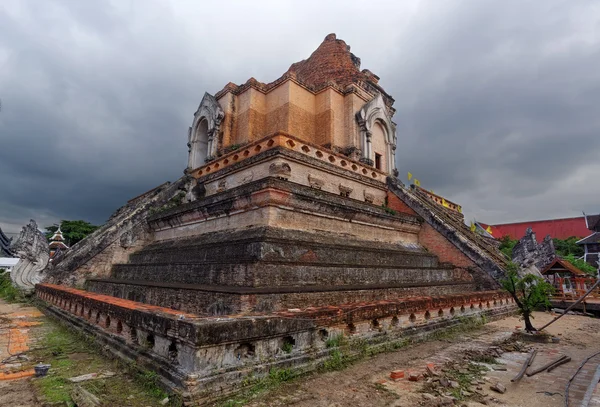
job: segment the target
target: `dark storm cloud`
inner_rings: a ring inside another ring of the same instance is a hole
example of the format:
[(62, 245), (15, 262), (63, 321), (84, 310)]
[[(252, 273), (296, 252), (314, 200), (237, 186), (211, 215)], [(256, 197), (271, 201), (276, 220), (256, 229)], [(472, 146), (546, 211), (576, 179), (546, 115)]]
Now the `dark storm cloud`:
[(600, 70), (599, 6), (591, 2), (551, 1), (519, 2), (393, 2), (370, 5), (366, 11), (363, 2), (232, 2), (228, 3), (147, 1), (127, 2), (9, 1), (0, 12), (0, 94), (3, 104), (0, 114), (0, 227), (14, 231), (33, 216), (43, 227), (57, 220), (82, 218), (99, 224), (128, 199), (167, 180), (178, 179), (186, 163), (186, 130), (204, 91), (214, 93), (228, 82), (243, 83), (251, 76), (266, 82), (276, 79), (293, 62), (306, 58), (331, 31), (346, 41), (367, 68), (380, 75), (383, 87), (396, 98), (399, 148), (398, 165), (402, 175), (411, 170), (425, 186), (461, 203), (470, 215), (489, 222), (576, 215), (582, 210), (599, 211), (597, 180), (600, 152)]

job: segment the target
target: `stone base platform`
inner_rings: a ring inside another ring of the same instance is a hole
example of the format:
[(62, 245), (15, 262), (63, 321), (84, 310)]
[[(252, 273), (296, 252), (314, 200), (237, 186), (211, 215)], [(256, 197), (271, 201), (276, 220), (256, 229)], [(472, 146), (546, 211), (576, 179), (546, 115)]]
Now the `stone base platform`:
[(94, 336), (118, 356), (159, 373), (165, 385), (200, 405), (211, 400), (222, 398), (241, 389), (248, 377), (260, 378), (272, 369), (314, 370), (326, 360), (332, 350), (331, 340), (342, 337), (376, 346), (393, 343), (410, 336), (459, 324), (463, 317), (485, 316), (492, 318), (514, 312), (515, 307), (512, 300), (504, 292), (492, 291), (430, 297), (416, 297), (393, 300), (289, 310), (267, 314), (242, 314), (223, 317), (202, 317), (194, 314), (56, 285), (42, 284), (36, 286), (36, 297), (44, 303), (48, 313), (56, 316), (86, 333)]

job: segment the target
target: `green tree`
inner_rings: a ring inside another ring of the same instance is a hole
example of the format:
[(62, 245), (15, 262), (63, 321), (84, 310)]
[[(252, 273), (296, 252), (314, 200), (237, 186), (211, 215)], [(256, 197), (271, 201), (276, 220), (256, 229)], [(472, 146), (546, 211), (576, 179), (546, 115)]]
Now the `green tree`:
[(563, 259), (567, 261), (580, 270), (592, 276), (596, 276), (597, 272), (597, 268), (596, 268), (591, 265), (587, 263), (582, 259), (578, 258), (571, 254), (570, 254), (566, 256), (562, 256)]
[(584, 256), (584, 248), (575, 243), (581, 238), (574, 237), (570, 237), (564, 240), (556, 238), (553, 239), (554, 246), (557, 254), (562, 257), (565, 258), (570, 255), (574, 256), (576, 258)]
[(550, 306), (549, 298), (552, 294), (554, 290), (553, 286), (540, 277), (532, 274), (528, 274), (523, 277), (519, 277), (518, 272), (518, 265), (511, 261), (507, 267), (506, 279), (501, 280), (501, 284), (504, 289), (510, 293), (519, 308), (519, 313), (524, 321), (526, 331), (531, 332), (536, 331), (531, 322), (533, 311), (542, 306), (546, 307)]
[[(65, 239), (65, 243), (69, 246), (72, 246), (99, 228), (100, 227), (82, 220), (62, 220), (60, 226), (62, 232)], [(51, 226), (46, 227), (46, 236), (49, 241), (51, 237), (58, 229), (59, 225), (56, 224)]]
[(518, 242), (518, 240), (515, 240), (511, 239), (509, 235), (504, 235), (499, 239), (500, 243), (499, 249), (510, 259), (512, 259), (512, 251), (514, 247)]

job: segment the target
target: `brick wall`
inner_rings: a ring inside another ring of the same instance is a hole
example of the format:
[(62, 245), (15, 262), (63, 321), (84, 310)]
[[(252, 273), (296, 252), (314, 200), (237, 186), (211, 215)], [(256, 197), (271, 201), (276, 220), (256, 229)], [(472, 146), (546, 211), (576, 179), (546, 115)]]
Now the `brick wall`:
[(394, 194), (389, 191), (387, 193), (387, 203), (388, 207), (398, 212), (413, 215), (418, 216), (416, 212), (408, 206)]
[(453, 244), (428, 224), (424, 222), (419, 233), (419, 243), (428, 249), (432, 253), (438, 256), (441, 262), (447, 262), (459, 267), (477, 267), (477, 265), (465, 255)]

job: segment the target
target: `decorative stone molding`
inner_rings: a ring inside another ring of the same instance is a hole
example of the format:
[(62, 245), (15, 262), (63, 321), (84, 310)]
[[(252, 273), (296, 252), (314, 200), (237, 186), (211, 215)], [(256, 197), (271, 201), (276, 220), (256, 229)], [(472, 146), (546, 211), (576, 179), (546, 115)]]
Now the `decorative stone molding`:
[(372, 203), (374, 203), (375, 198), (373, 194), (368, 192), (365, 189), (364, 194), (364, 198), (365, 202)]
[(372, 128), (377, 121), (383, 126), (386, 134), (386, 143), (387, 147), (386, 156), (387, 168), (382, 169), (389, 174), (393, 174), (395, 169), (395, 154), (397, 138), (396, 137), (396, 128), (395, 124), (391, 119), (391, 115), (388, 108), (385, 103), (381, 94), (379, 94), (374, 98), (365, 104), (356, 114), (356, 118), (361, 134), (361, 146), (363, 154), (362, 162), (368, 162), (373, 166), (372, 136)]
[(270, 175), (271, 175), (283, 180), (288, 180), (291, 175), (291, 168), (288, 163), (282, 162), (278, 162), (270, 165), (269, 170)]
[(339, 183), (338, 189), (339, 187), (340, 195), (348, 198), (353, 191), (353, 189), (347, 186), (340, 184)]
[(217, 192), (222, 192), (226, 190), (227, 188), (227, 183), (226, 179), (221, 179), (220, 181), (219, 179), (218, 185)]
[(311, 187), (317, 189), (321, 190), (325, 182), (320, 178), (313, 176), (315, 175), (309, 174), (308, 174), (308, 180)]
[(225, 114), (215, 97), (206, 92), (197, 110), (194, 115), (194, 119), (192, 125), (188, 131), (188, 169), (191, 170), (203, 166), (207, 158), (216, 156), (216, 153), (220, 131), (220, 127)]

